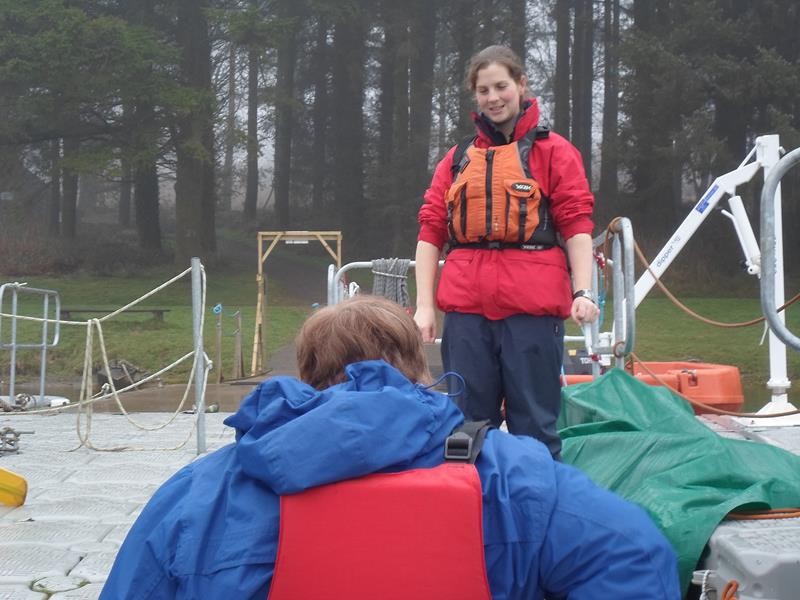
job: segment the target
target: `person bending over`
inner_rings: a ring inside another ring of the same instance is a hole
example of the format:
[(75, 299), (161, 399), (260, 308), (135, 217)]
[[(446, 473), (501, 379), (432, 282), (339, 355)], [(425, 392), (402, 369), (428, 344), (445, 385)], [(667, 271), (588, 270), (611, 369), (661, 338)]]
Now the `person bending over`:
[[(368, 474), (434, 467), (442, 463), (444, 441), (464, 420), (460, 409), (444, 394), (431, 390), (420, 331), (401, 307), (383, 298), (359, 296), (311, 314), (296, 339), (300, 380), (285, 375), (266, 380), (244, 399), (239, 410), (224, 422), (236, 430), (236, 441), (184, 467), (158, 489), (130, 530), (121, 548), (100, 597), (104, 600), (217, 598), (264, 599), (269, 594), (278, 548), (279, 496)], [(548, 449), (534, 438), (489, 430), (476, 463), (482, 490), (484, 554), (492, 597), (510, 599), (568, 598), (572, 600), (679, 599), (676, 554), (642, 508), (596, 486), (579, 470), (553, 460)]]

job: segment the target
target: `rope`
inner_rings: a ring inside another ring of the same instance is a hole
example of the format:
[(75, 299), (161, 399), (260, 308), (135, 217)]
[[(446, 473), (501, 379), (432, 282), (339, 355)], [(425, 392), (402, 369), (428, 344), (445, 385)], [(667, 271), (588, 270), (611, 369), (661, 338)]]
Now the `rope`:
[(410, 259), (390, 258), (392, 259), (377, 259), (372, 261), (373, 285), (372, 294), (382, 296), (399, 304), (404, 307), (409, 306), (409, 296), (407, 286), (407, 272), (410, 265)]
[[(89, 393), (91, 389), (93, 345), (93, 330), (96, 330), (109, 388), (116, 404), (127, 420), (136, 428), (146, 431), (156, 431), (164, 428), (174, 421), (182, 411), (193, 382), (197, 361), (193, 361), (188, 381), (179, 405), (167, 420), (157, 426), (146, 426), (133, 419), (122, 403), (116, 390), (111, 376), (109, 362), (100, 319), (90, 319), (87, 323), (87, 339), (83, 374), (77, 414), (76, 428), (80, 444), (71, 450), (76, 450), (82, 446), (101, 451), (118, 452), (116, 451), (176, 450), (188, 443), (196, 427), (198, 413), (192, 421), (192, 427), (185, 440), (176, 446), (165, 448), (142, 448), (123, 446), (101, 448), (93, 445), (89, 439), (93, 415), (92, 404), (103, 398), (92, 398)], [(204, 326), (206, 294), (206, 281), (205, 268), (201, 269), (202, 290), (201, 295), (201, 331)], [(204, 352), (204, 370), (202, 395), (204, 395), (208, 375), (212, 363)], [(151, 379), (182, 362), (190, 356), (194, 356), (194, 350), (168, 367), (149, 377)], [(81, 432), (81, 416), (85, 405), (86, 432), (84, 436)], [(180, 278), (192, 270), (188, 269), (182, 273)], [(127, 305), (128, 308), (136, 304), (137, 300)], [(152, 295), (152, 291), (138, 300)], [(109, 314), (119, 314), (121, 309)], [(174, 277), (169, 283), (176, 281)], [(108, 393), (102, 397), (108, 397)]]
[(698, 600), (710, 600), (707, 593), (709, 590), (708, 583), (708, 579), (710, 574), (710, 570), (705, 569), (703, 573), (701, 584), (700, 596), (699, 596)]

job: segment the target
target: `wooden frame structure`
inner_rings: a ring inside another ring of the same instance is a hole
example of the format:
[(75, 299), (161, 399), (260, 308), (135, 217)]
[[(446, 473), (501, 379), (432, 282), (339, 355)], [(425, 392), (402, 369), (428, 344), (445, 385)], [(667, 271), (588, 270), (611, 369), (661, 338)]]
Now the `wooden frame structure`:
[[(342, 255), (341, 250), (342, 236), (341, 231), (270, 231), (257, 233), (258, 246), (257, 299), (256, 316), (251, 367), (251, 377), (266, 371), (266, 279), (264, 273), (264, 263), (280, 241), (288, 244), (297, 243), (306, 243), (317, 240), (336, 262), (337, 270), (341, 268)], [(335, 249), (331, 245), (327, 242), (334, 242)]]

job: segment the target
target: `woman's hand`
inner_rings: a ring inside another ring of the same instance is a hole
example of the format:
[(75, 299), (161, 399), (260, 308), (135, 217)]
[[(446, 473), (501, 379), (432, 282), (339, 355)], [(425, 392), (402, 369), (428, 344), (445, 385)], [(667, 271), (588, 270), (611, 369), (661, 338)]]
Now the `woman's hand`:
[(585, 297), (578, 297), (573, 300), (571, 311), (571, 316), (573, 320), (577, 325), (581, 326), (584, 324), (590, 323), (596, 320), (599, 314), (599, 308), (593, 301)]
[(431, 307), (418, 307), (413, 317), (422, 335), (423, 342), (430, 343), (435, 340), (436, 328), (435, 310)]

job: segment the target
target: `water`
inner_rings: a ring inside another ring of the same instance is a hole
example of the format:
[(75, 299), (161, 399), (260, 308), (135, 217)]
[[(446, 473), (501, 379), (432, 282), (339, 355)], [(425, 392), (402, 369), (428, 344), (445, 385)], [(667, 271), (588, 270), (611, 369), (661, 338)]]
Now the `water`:
[[(187, 395), (181, 410), (191, 410), (195, 402), (195, 395), (193, 386), (186, 394), (186, 383), (159, 386), (154, 384), (147, 385), (137, 390), (132, 390), (119, 395), (120, 401), (127, 412), (173, 412), (178, 409), (185, 394)], [(205, 402), (207, 407), (216, 406), (216, 410), (224, 412), (236, 412), (240, 402), (259, 381), (255, 380), (251, 383), (245, 382), (239, 385), (208, 383), (206, 390)], [(69, 399), (73, 404), (78, 402), (80, 395), (80, 381), (74, 383), (62, 382), (46, 386), (45, 393), (52, 396), (62, 396)], [(119, 413), (120, 409), (112, 397), (93, 403), (93, 410), (97, 412)], [(19, 383), (15, 387), (15, 393), (26, 393), (38, 396), (39, 390), (38, 382)], [(7, 394), (7, 388), (2, 392)], [(96, 386), (94, 392), (99, 391)]]
[[(159, 387), (155, 385), (146, 386), (141, 390), (120, 395), (126, 410), (141, 411), (173, 412), (182, 398), (185, 385), (172, 384)], [(252, 389), (246, 385), (208, 384), (206, 399), (206, 404), (218, 404), (223, 411), (236, 411), (239, 401)], [(764, 382), (743, 384), (745, 401), (742, 412), (756, 412), (771, 400), (771, 395)], [(45, 393), (52, 396), (62, 396), (76, 403), (80, 394), (80, 381), (74, 383), (62, 382), (46, 386)], [(118, 412), (119, 410), (113, 398), (95, 403), (94, 409), (100, 412)], [(38, 395), (39, 391), (38, 382), (16, 383), (15, 391)], [(788, 400), (800, 409), (800, 381), (796, 381), (789, 392)], [(190, 390), (186, 408), (190, 408), (194, 400), (193, 390)], [(436, 377), (441, 373), (441, 367), (437, 365), (437, 370), (432, 369)], [(3, 386), (1, 393), (8, 394), (7, 386)]]
[[(761, 382), (754, 384), (743, 384), (743, 389), (745, 401), (742, 410), (744, 412), (756, 412), (771, 400), (771, 392), (766, 386), (765, 382)], [(798, 408), (800, 407), (800, 381), (795, 381), (790, 389), (788, 393), (788, 401)]]

